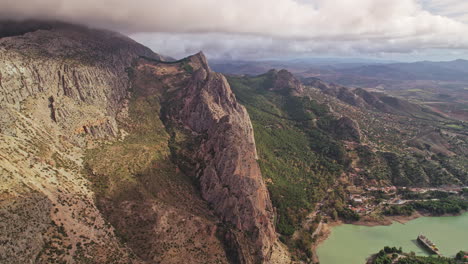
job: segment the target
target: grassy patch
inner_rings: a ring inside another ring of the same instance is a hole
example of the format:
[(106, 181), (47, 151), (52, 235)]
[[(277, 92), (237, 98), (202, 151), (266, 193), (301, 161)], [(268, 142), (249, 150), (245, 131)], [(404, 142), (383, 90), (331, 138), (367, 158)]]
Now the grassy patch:
[(447, 124), (445, 125), (447, 128), (458, 129), (463, 129), (464, 127), (460, 125), (454, 124)]
[(137, 195), (134, 191), (153, 193), (160, 190), (163, 182), (178, 180), (184, 180), (182, 175), (178, 175), (176, 166), (170, 161), (170, 151), (168, 145), (169, 137), (159, 116), (160, 108), (160, 98), (158, 94), (151, 96), (136, 96), (131, 99), (129, 107), (129, 118), (120, 124), (129, 134), (121, 141), (116, 141), (87, 151), (85, 157), (85, 166), (95, 189), (98, 195), (123, 199), (131, 199), (133, 195)]

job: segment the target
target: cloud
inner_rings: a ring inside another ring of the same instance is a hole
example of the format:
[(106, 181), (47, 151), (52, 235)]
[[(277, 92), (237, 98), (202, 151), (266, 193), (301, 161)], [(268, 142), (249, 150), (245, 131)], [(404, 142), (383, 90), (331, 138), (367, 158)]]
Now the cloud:
[(271, 56), (277, 53), (298, 54), (302, 52), (315, 53), (326, 51), (339, 53), (346, 52), (380, 54), (396, 52), (411, 52), (422, 49), (468, 49), (468, 24), (464, 23), (468, 9), (465, 0), (306, 0), (299, 1), (289, 0), (131, 0), (1, 0), (0, 5), (0, 17), (21, 18), (49, 18), (81, 23), (125, 32), (162, 53), (168, 50), (167, 54), (185, 54), (189, 51), (204, 49), (217, 56), (243, 56), (239, 52), (251, 56)]
[(468, 1), (452, 0), (422, 0), (422, 5), (427, 9), (436, 14), (447, 16), (459, 21), (463, 22), (468, 23)]
[(241, 60), (245, 59), (284, 58), (312, 56), (317, 57), (371, 57), (398, 60), (419, 60), (423, 59), (434, 60), (446, 60), (467, 57), (467, 52), (465, 48), (454, 45), (449, 48), (443, 39), (436, 41), (429, 41), (424, 37), (417, 39), (385, 39), (377, 41), (368, 39), (345, 41), (337, 39), (331, 40), (298, 40), (260, 36), (219, 33), (187, 34), (161, 33), (142, 33), (130, 35), (131, 37), (161, 53), (176, 58), (181, 58), (199, 51), (203, 50), (209, 58)]

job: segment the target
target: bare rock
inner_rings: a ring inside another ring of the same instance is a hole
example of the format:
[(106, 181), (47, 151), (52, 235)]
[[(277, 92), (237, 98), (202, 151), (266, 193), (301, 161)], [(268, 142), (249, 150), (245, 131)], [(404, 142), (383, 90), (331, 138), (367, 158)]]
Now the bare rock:
[[(211, 71), (203, 54), (199, 53), (180, 63), (190, 65), (194, 72), (187, 80), (186, 89), (180, 89), (170, 96), (166, 113), (166, 119), (199, 138), (194, 160), (194, 174), (198, 177), (203, 198), (211, 204), (215, 211), (225, 223), (231, 223), (234, 227), (227, 238), (236, 245), (238, 252), (238, 260), (242, 263), (255, 263), (269, 260), (272, 253), (272, 248), (277, 239), (273, 224), (273, 212), (272, 205), (257, 162), (257, 156), (252, 125), (246, 109), (238, 103), (224, 76)], [(160, 64), (156, 67), (165, 67)]]

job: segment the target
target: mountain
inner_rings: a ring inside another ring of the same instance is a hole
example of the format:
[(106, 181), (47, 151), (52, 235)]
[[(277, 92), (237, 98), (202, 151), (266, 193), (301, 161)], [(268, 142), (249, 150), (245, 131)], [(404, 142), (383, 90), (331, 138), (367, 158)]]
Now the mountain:
[(395, 63), (383, 65), (369, 65), (342, 70), (341, 73), (345, 75), (353, 75), (364, 76), (370, 78), (401, 80), (427, 80), (450, 81), (467, 81), (468, 79), (467, 75), (468, 71), (468, 61), (464, 60), (454, 60), (456, 61), (440, 62), (434, 62), (426, 61), (410, 63)]
[(381, 65), (368, 65), (356, 67), (335, 69), (332, 73), (325, 73), (311, 69), (300, 74), (306, 76), (319, 77), (324, 80), (341, 84), (342, 85), (381, 90), (391, 95), (404, 98), (421, 103), (435, 111), (453, 118), (461, 120), (468, 121), (467, 116), (468, 94), (466, 88), (468, 84), (468, 61), (464, 60), (457, 60), (445, 62), (431, 62), (427, 61), (410, 63), (397, 63)]
[[(341, 78), (361, 77), (365, 80), (366, 78), (384, 80), (392, 80), (396, 81), (409, 80), (426, 80), (449, 81), (468, 81), (467, 73), (468, 71), (468, 61), (460, 59), (452, 61), (440, 62), (424, 61), (408, 63), (404, 63), (388, 61), (379, 61), (352, 59), (347, 60), (333, 59), (297, 59), (293, 60), (276, 60), (254, 61), (235, 61), (215, 60), (212, 64), (215, 70), (228, 74), (260, 74), (272, 68), (284, 68), (305, 77), (312, 77), (314, 74), (318, 76), (324, 75), (323, 79), (327, 81), (335, 81)], [(344, 85), (352, 85), (348, 83)]]
[(310, 236), (314, 229), (314, 224), (303, 227), (317, 203), (322, 204), (321, 209), (327, 216), (336, 214), (344, 218), (353, 216), (346, 211), (346, 201), (349, 195), (346, 189), (350, 186), (423, 186), (468, 185), (467, 157), (468, 143), (467, 124), (449, 119), (420, 105), (383, 94), (326, 83), (316, 78), (310, 78), (299, 86), (283, 85), (283, 89), (277, 89), (277, 83), (298, 83), (291, 80), (291, 74), (285, 74), (282, 69), (255, 76), (229, 76), (228, 80), (240, 103), (244, 104), (252, 120), (261, 170), (271, 194), (273, 205), (278, 211), (277, 227), (283, 241), (297, 255), (304, 259), (310, 257), (308, 250), (312, 242)]
[(468, 60), (459, 60), (440, 62), (425, 61), (409, 63), (399, 63), (382, 61), (378, 62), (366, 61), (352, 63), (339, 61), (326, 60), (322, 63), (312, 60), (276, 61), (216, 61), (213, 65), (214, 69), (227, 74), (235, 74), (256, 75), (261, 74), (273, 68), (277, 69), (284, 68), (293, 73), (302, 79), (319, 78), (323, 81), (343, 86), (367, 89), (371, 91), (378, 90), (394, 97), (399, 97), (422, 104), (441, 114), (460, 120), (468, 121), (468, 93), (466, 89), (468, 85)]
[(273, 222), (274, 211), (256, 159), (256, 148), (249, 116), (243, 106), (237, 101), (224, 77), (211, 71), (202, 53), (177, 61), (171, 61), (126, 37), (117, 33), (58, 22), (34, 22), (20, 23), (8, 22), (1, 27), (0, 50), (0, 134), (1, 206), (0, 263), (182, 263), (190, 259), (190, 263), (286, 263), (288, 254), (278, 240)]
[[(30, 21), (20, 22), (0, 23), (0, 228), (0, 263), (266, 263), (270, 264), (311, 262), (314, 257), (312, 235), (319, 221), (313, 213), (321, 203), (325, 215), (346, 220), (356, 216), (347, 208), (349, 186), (459, 186), (468, 184), (468, 145), (467, 124), (450, 118), (424, 105), (378, 91), (335, 84), (310, 76), (298, 76), (287, 70), (266, 70), (261, 74), (225, 76), (212, 70), (202, 52), (177, 61), (158, 54), (118, 33), (59, 22)], [(452, 69), (463, 67), (454, 62)]]
[(261, 74), (273, 68), (280, 69), (286, 69), (294, 73), (301, 73), (309, 70), (326, 72), (331, 73), (337, 69), (343, 69), (354, 68), (369, 65), (386, 65), (392, 63), (398, 63), (394, 61), (351, 58), (296, 58), (298, 59), (276, 60), (273, 59), (269, 60), (258, 60), (254, 61), (242, 60), (229, 60), (217, 59), (209, 61), (212, 67), (215, 71), (227, 74), (233, 74), (240, 75), (238, 74), (256, 75)]

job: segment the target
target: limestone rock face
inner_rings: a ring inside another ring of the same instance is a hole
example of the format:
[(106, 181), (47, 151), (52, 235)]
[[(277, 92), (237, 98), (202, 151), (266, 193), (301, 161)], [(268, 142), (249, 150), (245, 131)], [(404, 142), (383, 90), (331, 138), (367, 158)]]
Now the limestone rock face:
[(224, 76), (211, 71), (203, 54), (200, 53), (189, 58), (188, 63), (194, 67), (194, 73), (188, 82), (187, 87), (176, 93), (170, 100), (182, 102), (179, 106), (170, 109), (168, 118), (181, 125), (195, 135), (203, 135), (197, 150), (197, 173), (203, 198), (209, 202), (223, 221), (234, 225), (235, 229), (243, 232), (247, 232), (252, 235), (246, 239), (252, 243), (239, 243), (240, 254), (240, 261), (246, 263), (253, 263), (270, 260), (272, 247), (277, 239), (273, 224), (273, 211), (268, 192), (262, 178), (260, 170), (256, 160), (257, 156), (252, 127), (249, 117), (245, 108), (237, 102)]
[(56, 261), (67, 263), (143, 263), (132, 256), (131, 250), (121, 243), (95, 204), (95, 194), (83, 172), (82, 157), (86, 149), (96, 143), (96, 139), (115, 138), (119, 131), (115, 117), (122, 107), (122, 99), (128, 96), (129, 79), (126, 70), (137, 56), (159, 57), (148, 49), (128, 38), (115, 33), (59, 23), (50, 23), (46, 26), (31, 24), (14, 28), (12, 22), (6, 27), (0, 26), (0, 30), (9, 29), (8, 35), (0, 32), (0, 161), (0, 220), (2, 227), (0, 257), (0, 263), (49, 263)]
[(49, 30), (40, 29), (17, 36), (0, 38), (0, 51), (2, 64), (0, 78), (0, 104), (8, 103), (16, 105), (27, 97), (44, 92), (50, 92), (54, 97), (66, 96), (76, 101), (100, 106), (105, 105), (107, 110), (111, 111), (118, 107), (118, 102), (126, 95), (128, 84), (128, 78), (125, 71), (137, 56), (147, 56), (162, 59), (159, 55), (154, 54), (147, 48), (117, 33), (86, 28), (72, 25), (57, 24)]
[(161, 59), (159, 55), (154, 54), (147, 48), (122, 35), (112, 32), (59, 23), (49, 23), (50, 29), (46, 30), (42, 29), (15, 36), (0, 38), (0, 60), (2, 64), (0, 68), (0, 106), (8, 105), (18, 110), (28, 107), (24, 103), (26, 99), (34, 98), (38, 105), (30, 107), (43, 107), (42, 115), (49, 118), (60, 127), (72, 133), (78, 133), (91, 134), (96, 137), (116, 136), (117, 130), (115, 115), (120, 110), (122, 99), (127, 96), (129, 79), (126, 71), (134, 59), (140, 56), (146, 56)]
[[(165, 63), (164, 58), (128, 38), (115, 33), (59, 23), (38, 26), (31, 24), (3, 34), (0, 27), (0, 224), (3, 231), (0, 240), (8, 243), (0, 251), (0, 262), (21, 263), (51, 263), (53, 259), (66, 263), (180, 263), (193, 252), (194, 263), (268, 263), (271, 258), (284, 259), (284, 254), (271, 254), (278, 242), (273, 223), (273, 209), (256, 160), (257, 156), (252, 126), (245, 108), (238, 104), (224, 76), (211, 71), (204, 56), (200, 54), (178, 62)], [(183, 161), (171, 160), (171, 152), (176, 153), (178, 149), (168, 147), (178, 137), (170, 132), (172, 126), (176, 126), (197, 142), (183, 151), (189, 154), (191, 164), (186, 166)], [(180, 171), (191, 167), (196, 180), (188, 179)], [(134, 133), (145, 127), (144, 133)]]

